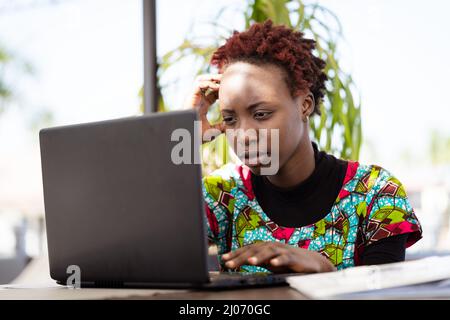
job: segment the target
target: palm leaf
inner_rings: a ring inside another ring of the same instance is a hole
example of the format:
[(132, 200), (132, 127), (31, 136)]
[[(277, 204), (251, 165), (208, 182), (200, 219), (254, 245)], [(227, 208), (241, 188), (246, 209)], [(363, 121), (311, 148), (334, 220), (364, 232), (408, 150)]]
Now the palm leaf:
[[(316, 3), (306, 3), (302, 0), (247, 0), (247, 5), (242, 13), (246, 30), (253, 22), (262, 22), (269, 18), (276, 24), (282, 24), (300, 31), (310, 33), (316, 41), (316, 50), (318, 55), (328, 63), (325, 72), (330, 76), (324, 100), (321, 106), (322, 113), (319, 119), (310, 121), (311, 129), (315, 139), (319, 142), (323, 150), (333, 153), (343, 158), (358, 160), (362, 139), (361, 114), (361, 104), (356, 105), (354, 98), (354, 83), (351, 77), (341, 69), (337, 55), (338, 42), (343, 40), (343, 31), (342, 26), (337, 16), (327, 8)], [(228, 7), (224, 7), (219, 9), (217, 14), (208, 25), (218, 31), (216, 39), (209, 45), (199, 44), (198, 38), (188, 37), (175, 49), (168, 52), (162, 56), (160, 77), (173, 66), (192, 56), (196, 58), (199, 63), (197, 74), (210, 72), (209, 62), (214, 51), (226, 37), (221, 32), (225, 32), (230, 36), (232, 28), (218, 23)], [(214, 158), (220, 161), (215, 165), (204, 166), (205, 171), (210, 171), (233, 159), (225, 137), (221, 135), (213, 141), (202, 146), (205, 163)], [(217, 104), (210, 112), (213, 121), (221, 121)], [(343, 136), (341, 145), (332, 140), (337, 131)], [(164, 106), (164, 110), (171, 109)], [(162, 98), (160, 103), (164, 105)]]

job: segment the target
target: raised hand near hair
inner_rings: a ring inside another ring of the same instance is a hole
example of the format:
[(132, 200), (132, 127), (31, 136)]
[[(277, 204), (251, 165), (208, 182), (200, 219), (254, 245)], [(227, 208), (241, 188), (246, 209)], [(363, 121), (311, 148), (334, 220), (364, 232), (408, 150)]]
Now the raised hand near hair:
[[(207, 118), (207, 114), (209, 109), (218, 98), (218, 95), (222, 74), (202, 74), (195, 79), (192, 91), (186, 99), (184, 107), (186, 109), (194, 109), (198, 111), (199, 117), (202, 123), (202, 142), (204, 142), (204, 133), (210, 129), (217, 129), (221, 132), (224, 132), (224, 127), (222, 123), (214, 125), (210, 124)], [(213, 135), (210, 140), (216, 137)]]

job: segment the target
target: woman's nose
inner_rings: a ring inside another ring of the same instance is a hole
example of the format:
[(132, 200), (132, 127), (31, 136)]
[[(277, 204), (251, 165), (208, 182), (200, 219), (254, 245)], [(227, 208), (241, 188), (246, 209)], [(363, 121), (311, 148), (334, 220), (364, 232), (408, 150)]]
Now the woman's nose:
[(242, 145), (247, 149), (256, 145), (257, 145), (258, 141), (258, 130), (244, 122), (242, 122), (240, 128), (239, 126), (237, 136), (238, 140), (238, 144)]

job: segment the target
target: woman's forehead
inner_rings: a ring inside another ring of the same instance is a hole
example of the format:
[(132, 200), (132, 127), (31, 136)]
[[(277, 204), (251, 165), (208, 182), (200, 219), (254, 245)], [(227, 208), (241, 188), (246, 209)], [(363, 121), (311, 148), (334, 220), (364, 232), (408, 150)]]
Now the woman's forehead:
[(282, 97), (288, 90), (281, 73), (276, 67), (268, 66), (258, 66), (246, 63), (236, 63), (229, 66), (225, 71), (222, 78), (219, 93), (219, 99), (221, 106), (225, 108), (230, 105), (249, 105), (260, 100), (270, 100), (276, 97)]
[(266, 64), (268, 63), (258, 65), (250, 63), (244, 62), (236, 62), (229, 65), (225, 70), (223, 74), (222, 81), (227, 81), (227, 79), (244, 78), (251, 78), (255, 80), (268, 80), (268, 77), (275, 80), (279, 80), (283, 79), (283, 72), (279, 67), (272, 64)]

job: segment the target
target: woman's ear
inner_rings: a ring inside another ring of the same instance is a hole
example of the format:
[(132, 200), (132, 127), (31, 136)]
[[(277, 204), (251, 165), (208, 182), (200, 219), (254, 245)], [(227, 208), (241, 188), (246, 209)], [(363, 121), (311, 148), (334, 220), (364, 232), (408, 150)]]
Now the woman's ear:
[(314, 112), (315, 105), (315, 101), (314, 97), (311, 92), (308, 91), (308, 93), (300, 95), (296, 98), (299, 108), (299, 110), (300, 116), (303, 122), (307, 122), (308, 117)]
[(304, 112), (305, 116), (309, 117), (314, 111), (315, 105), (315, 100), (313, 94), (310, 92), (309, 91), (305, 98), (303, 104)]

